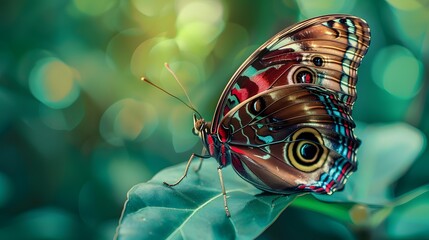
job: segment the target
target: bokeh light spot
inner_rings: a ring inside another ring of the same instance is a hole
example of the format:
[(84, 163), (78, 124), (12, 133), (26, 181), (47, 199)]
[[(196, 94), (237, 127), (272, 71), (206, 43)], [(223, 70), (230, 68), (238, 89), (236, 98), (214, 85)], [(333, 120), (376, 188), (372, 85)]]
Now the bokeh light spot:
[[(176, 152), (180, 153), (181, 152), (185, 152), (191, 149), (199, 140), (199, 138), (192, 134), (191, 130), (193, 126), (192, 118), (192, 114), (184, 114), (184, 112), (189, 110), (184, 110), (184, 107), (176, 107), (173, 111), (169, 119), (169, 129), (172, 134), (172, 138), (173, 146)], [(188, 126), (190, 127), (183, 127)]]
[(144, 15), (151, 17), (155, 16), (160, 15), (163, 10), (165, 7), (169, 7), (169, 4), (166, 4), (165, 1), (161, 0), (133, 0), (132, 2), (136, 9)]
[(417, 0), (409, 0), (405, 1), (401, 0), (387, 0), (388, 3), (392, 6), (400, 10), (406, 10), (404, 11), (417, 9), (423, 7), (421, 3)]
[(355, 0), (344, 1), (342, 0), (333, 0), (315, 1), (301, 0), (297, 0), (297, 3), (300, 9), (301, 13), (304, 17), (305, 18), (313, 17), (321, 15), (330, 14), (337, 12), (347, 12), (348, 10), (353, 8), (355, 4)]
[(397, 38), (408, 48), (413, 50), (413, 53), (418, 57), (425, 55), (419, 51), (422, 46), (424, 47), (425, 36), (429, 31), (427, 24), (429, 21), (429, 14), (428, 16), (429, 5), (425, 6), (422, 1), (419, 2), (411, 0), (412, 1), (391, 1), (391, 17), (387, 23), (388, 23)]
[(190, 53), (204, 57), (208, 53), (211, 51), (212, 47), (207, 45), (213, 42), (221, 32), (224, 26), (215, 25), (207, 23), (201, 22), (194, 22), (185, 25), (179, 29), (179, 32), (176, 38), (180, 48), (183, 52)]
[(366, 205), (360, 204), (356, 204), (349, 210), (349, 214), (352, 220), (355, 224), (360, 224), (365, 223), (369, 215), (368, 208)]
[(26, 230), (16, 234), (23, 239), (72, 239), (77, 237), (78, 235), (76, 231), (78, 224), (77, 220), (74, 215), (62, 209), (54, 207), (44, 207), (42, 208), (32, 209), (29, 211), (22, 214), (15, 220), (17, 223), (17, 229), (24, 229)]
[(210, 1), (204, 0), (202, 1), (192, 1), (182, 4), (178, 4), (178, 9), (179, 13), (177, 19), (176, 25), (178, 32), (176, 38), (180, 48), (183, 52), (190, 53), (199, 57), (203, 58), (211, 51), (213, 46), (208, 45), (211, 43), (217, 38), (224, 28), (225, 24), (223, 18), (224, 11), (221, 3), (216, 1)]
[[(121, 149), (112, 150), (103, 145), (99, 145), (93, 155), (93, 161), (92, 170), (96, 179), (106, 187), (106, 189), (109, 189), (114, 199), (120, 204), (124, 199), (128, 190), (134, 185), (149, 180), (152, 175), (145, 164), (141, 159), (132, 157), (128, 152)], [(91, 192), (85, 192), (83, 188), (81, 194), (82, 199), (91, 198)], [(82, 201), (83, 204), (89, 201)], [(90, 208), (94, 206), (86, 206)], [(88, 211), (92, 211), (89, 208)]]
[(192, 1), (179, 7), (179, 13), (176, 24), (177, 24), (178, 28), (192, 22), (204, 22), (214, 24), (218, 24), (223, 22), (223, 7), (221, 3), (216, 1), (208, 0), (201, 0), (197, 1)]
[(31, 93), (40, 101), (51, 108), (58, 109), (66, 108), (71, 105), (79, 97), (80, 90), (75, 81), (75, 75), (74, 70), (58, 59), (53, 57), (48, 57), (38, 61), (35, 65), (30, 73), (29, 80), (29, 85)]
[(111, 38), (107, 46), (106, 53), (107, 62), (111, 63), (112, 68), (119, 69), (129, 69), (130, 65), (131, 56), (135, 50), (135, 48), (141, 44), (141, 39), (146, 35), (141, 29), (135, 28), (127, 29), (120, 32)]
[[(195, 86), (195, 81), (205, 81), (204, 74), (201, 69), (196, 66), (191, 62), (185, 61), (180, 61), (168, 63), (170, 67), (176, 75), (181, 83), (186, 87), (184, 88)], [(183, 94), (183, 90), (181, 89), (179, 84), (177, 84), (172, 75), (168, 70), (164, 68), (160, 74), (161, 78), (160, 79), (160, 86), (174, 93), (181, 95)]]
[(175, 40), (166, 38), (154, 38), (145, 41), (138, 46), (135, 50), (132, 56), (131, 61), (131, 70), (134, 75), (139, 78), (142, 76), (144, 76), (150, 79), (160, 79), (160, 73), (164, 70), (164, 62), (172, 62), (180, 57), (180, 53), (179, 49)]
[(43, 105), (40, 105), (39, 110), (39, 115), (41, 120), (49, 127), (55, 130), (63, 130), (68, 131), (72, 130), (81, 122), (85, 115), (85, 107), (81, 101), (77, 101), (67, 109), (54, 109), (47, 107)]
[(73, 2), (77, 9), (82, 12), (88, 15), (95, 16), (100, 15), (112, 8), (116, 1), (112, 0), (94, 0), (90, 1), (82, 0), (74, 0)]
[(100, 134), (110, 144), (119, 146), (124, 144), (127, 141), (140, 141), (150, 136), (156, 128), (158, 124), (158, 119), (156, 111), (151, 105), (131, 99), (123, 99), (111, 105), (104, 113), (100, 122)]
[(404, 99), (409, 99), (416, 95), (420, 89), (422, 84), (422, 65), (420, 61), (416, 59), (408, 49), (398, 45), (394, 45), (381, 49), (376, 56), (372, 68), (372, 75), (373, 79), (377, 85), (396, 97)]
[(132, 140), (136, 139), (142, 130), (144, 126), (143, 117), (141, 111), (135, 108), (139, 106), (137, 105), (129, 104), (118, 112), (117, 118), (114, 125), (114, 129), (117, 134), (123, 139)]
[(141, 182), (144, 182), (150, 179), (151, 174), (143, 162), (139, 161), (136, 159), (117, 159), (111, 159), (108, 164), (107, 173), (110, 178), (110, 183), (112, 188), (115, 192), (117, 203), (121, 203), (126, 195), (127, 191), (133, 186)]

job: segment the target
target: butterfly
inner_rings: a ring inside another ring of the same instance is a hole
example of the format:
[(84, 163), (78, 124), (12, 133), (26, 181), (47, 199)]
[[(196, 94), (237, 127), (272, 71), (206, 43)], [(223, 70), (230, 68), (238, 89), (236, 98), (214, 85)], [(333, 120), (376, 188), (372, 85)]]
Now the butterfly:
[(352, 108), (356, 98), (357, 70), (370, 45), (370, 30), (368, 25), (363, 19), (354, 16), (337, 14), (317, 17), (296, 24), (285, 29), (274, 36), (262, 45), (240, 66), (226, 86), (217, 105), (212, 122), (207, 122), (200, 116), (194, 115), (194, 123), (193, 132), (201, 138), (206, 154), (192, 154), (189, 160), (183, 176), (174, 184), (164, 183), (169, 186), (174, 186), (181, 182), (186, 175), (191, 162), (195, 158), (215, 158), (219, 164), (218, 171), (220, 179), (226, 214), (230, 217), (222, 174), (222, 168), (230, 165), (240, 177), (264, 191), (280, 194), (289, 194), (299, 192), (311, 192), (323, 194), (329, 194), (342, 189), (350, 174), (357, 169), (356, 152), (361, 142), (354, 134), (355, 123), (352, 117)]

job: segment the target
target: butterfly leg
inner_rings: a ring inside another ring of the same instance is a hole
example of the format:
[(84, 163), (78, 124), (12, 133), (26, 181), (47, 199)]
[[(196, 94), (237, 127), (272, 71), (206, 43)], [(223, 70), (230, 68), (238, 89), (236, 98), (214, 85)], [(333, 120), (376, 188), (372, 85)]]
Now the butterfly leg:
[(166, 182), (162, 182), (166, 185), (170, 187), (176, 186), (177, 185), (186, 177), (191, 163), (194, 158), (197, 157), (202, 158), (200, 159), (210, 158), (210, 156), (206, 156), (200, 155), (193, 153), (190, 157), (185, 168), (184, 174), (174, 183), (172, 184)]
[[(206, 158), (200, 158), (200, 161), (197, 167), (194, 168), (195, 173), (196, 172), (199, 172), (202, 166), (203, 160)], [(201, 155), (204, 156), (206, 156), (207, 151), (205, 150), (207, 149), (203, 148), (202, 151)]]
[(224, 184), (222, 173), (222, 166), (219, 166), (218, 168), (218, 172), (220, 180), (222, 192), (224, 203), (225, 212), (227, 217), (229, 217), (231, 216), (229, 210), (227, 202), (227, 197)]

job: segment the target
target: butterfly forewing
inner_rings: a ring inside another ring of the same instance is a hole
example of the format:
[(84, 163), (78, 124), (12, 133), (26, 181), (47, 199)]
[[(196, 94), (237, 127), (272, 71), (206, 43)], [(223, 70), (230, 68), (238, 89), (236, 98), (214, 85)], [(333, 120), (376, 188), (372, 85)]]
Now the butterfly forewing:
[(356, 168), (355, 152), (360, 143), (353, 133), (355, 125), (349, 113), (349, 107), (339, 99), (340, 94), (321, 86), (306, 84), (277, 87), (256, 95), (233, 108), (222, 120), (219, 127), (219, 135), (231, 149), (232, 157), (232, 165), (239, 175), (261, 189), (272, 192), (283, 193), (298, 191), (311, 191), (329, 193), (342, 188), (347, 178), (348, 174)]
[(212, 123), (212, 132), (215, 132), (222, 118), (233, 108), (248, 98), (274, 87), (297, 84), (308, 83), (314, 84), (343, 93), (341, 101), (352, 107), (356, 97), (355, 87), (357, 79), (357, 69), (369, 45), (370, 38), (368, 25), (363, 19), (346, 15), (329, 15), (304, 21), (286, 29), (276, 35), (261, 46), (247, 59), (230, 80), (218, 103)]

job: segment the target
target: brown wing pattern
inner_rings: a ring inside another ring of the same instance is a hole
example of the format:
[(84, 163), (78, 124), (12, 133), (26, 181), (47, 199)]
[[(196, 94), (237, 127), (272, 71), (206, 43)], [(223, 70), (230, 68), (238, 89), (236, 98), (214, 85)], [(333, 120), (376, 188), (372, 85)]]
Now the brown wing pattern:
[(212, 132), (216, 132), (219, 122), (231, 109), (247, 99), (271, 88), (286, 85), (309, 83), (325, 87), (342, 93), (342, 101), (351, 107), (355, 101), (356, 95), (355, 87), (357, 79), (357, 71), (362, 59), (368, 48), (370, 39), (369, 27), (365, 21), (357, 17), (346, 15), (328, 15), (307, 20), (285, 29), (266, 42), (249, 57), (231, 78), (218, 103), (212, 123)]
[(347, 178), (348, 174), (356, 168), (355, 152), (360, 143), (353, 133), (355, 125), (350, 115), (350, 107), (340, 100), (339, 93), (322, 87), (310, 84), (301, 84), (272, 88), (245, 101), (233, 109), (225, 116), (220, 125), (220, 138), (230, 147), (232, 154), (232, 164), (234, 168), (242, 177), (260, 188), (268, 191), (281, 193), (295, 191), (301, 187), (306, 188), (301, 190), (321, 191), (329, 193), (342, 188)]

